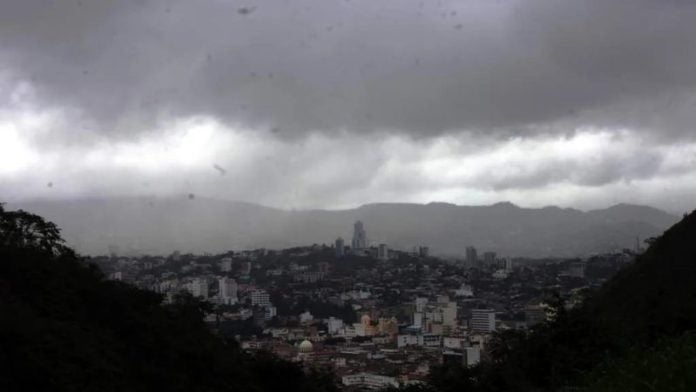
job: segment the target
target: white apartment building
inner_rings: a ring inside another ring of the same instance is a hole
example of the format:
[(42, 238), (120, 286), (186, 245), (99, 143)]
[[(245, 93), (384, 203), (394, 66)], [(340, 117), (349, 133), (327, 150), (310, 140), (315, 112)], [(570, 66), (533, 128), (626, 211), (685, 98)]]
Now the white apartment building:
[(368, 373), (359, 373), (357, 374), (342, 376), (342, 383), (346, 386), (353, 386), (365, 388), (371, 390), (377, 390), (389, 387), (398, 387), (399, 384), (394, 377), (380, 375)]
[(489, 333), (495, 331), (496, 327), (496, 318), (494, 309), (472, 309), (471, 313), (472, 313), (469, 326), (471, 331), (478, 332)]

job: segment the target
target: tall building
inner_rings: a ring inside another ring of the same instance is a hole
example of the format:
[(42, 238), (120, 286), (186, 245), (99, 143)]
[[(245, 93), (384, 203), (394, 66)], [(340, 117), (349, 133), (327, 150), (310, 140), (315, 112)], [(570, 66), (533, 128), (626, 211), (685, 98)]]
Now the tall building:
[(509, 272), (513, 270), (513, 263), (512, 259), (508, 258), (506, 258), (504, 262), (504, 266), (505, 270)]
[(415, 301), (415, 311), (421, 313), (425, 312), (427, 304), (428, 304), (428, 298), (424, 297), (417, 297)]
[(208, 283), (206, 279), (202, 278), (194, 278), (188, 285), (188, 291), (195, 297), (204, 299), (208, 299)]
[(381, 260), (388, 260), (389, 257), (388, 252), (388, 248), (386, 244), (379, 244), (378, 251), (378, 259)]
[(413, 326), (416, 328), (422, 328), (424, 323), (423, 322), (423, 313), (418, 312), (414, 312), (413, 315)]
[(260, 306), (264, 307), (266, 306), (270, 306), (270, 297), (269, 293), (264, 290), (258, 289), (253, 291), (252, 290), (250, 297), (252, 306)]
[(429, 255), (429, 247), (427, 246), (420, 246), (418, 249), (419, 256), (422, 257), (428, 257)]
[(353, 250), (363, 250), (367, 248), (367, 239), (366, 232), (361, 221), (356, 221), (354, 225), (354, 232), (352, 240), (352, 246)]
[(494, 265), (496, 262), (496, 256), (497, 256), (495, 252), (486, 252), (483, 254), (483, 258), (486, 265)]
[(491, 309), (472, 309), (471, 312), (470, 326), (470, 330), (476, 332), (480, 332), (489, 333), (495, 331), (496, 327), (495, 325), (496, 321), (495, 310)]
[(218, 283), (219, 287), (218, 296), (222, 303), (227, 304), (235, 304), (237, 301), (237, 296), (238, 286), (235, 280), (226, 277), (218, 278)]
[(464, 348), (464, 366), (473, 366), (477, 365), (480, 361), (480, 347), (476, 346), (468, 347)]
[(277, 308), (269, 305), (270, 306), (265, 307), (264, 310), (264, 318), (266, 321), (270, 320), (274, 317), (277, 316)]
[(340, 258), (344, 256), (345, 252), (345, 244), (343, 238), (339, 237), (335, 240), (335, 253), (337, 258)]
[(378, 333), (384, 335), (394, 336), (398, 334), (399, 330), (397, 318), (393, 317), (389, 319), (382, 317), (378, 321)]
[(343, 320), (334, 317), (330, 317), (327, 323), (328, 327), (328, 333), (331, 335), (336, 335), (343, 329), (344, 325)]
[(442, 316), (442, 325), (452, 327), (456, 326), (457, 316), (457, 306), (456, 302), (446, 302), (445, 305), (441, 308)]
[(468, 246), (466, 249), (466, 260), (470, 265), (478, 262), (478, 259), (477, 252), (476, 248), (472, 246)]
[(220, 268), (221, 272), (230, 272), (232, 268), (232, 258), (228, 257), (224, 257), (220, 262)]

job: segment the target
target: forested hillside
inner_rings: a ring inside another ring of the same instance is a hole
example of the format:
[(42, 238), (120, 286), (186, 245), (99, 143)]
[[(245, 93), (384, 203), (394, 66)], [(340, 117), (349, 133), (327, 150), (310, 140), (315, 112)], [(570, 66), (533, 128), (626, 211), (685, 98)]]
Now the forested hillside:
[(298, 366), (269, 355), (249, 355), (242, 352), (234, 341), (224, 340), (210, 332), (202, 320), (206, 305), (188, 296), (183, 296), (173, 305), (163, 305), (160, 295), (117, 282), (105, 280), (96, 267), (89, 265), (63, 244), (57, 228), (39, 217), (22, 211), (5, 212), (0, 204), (0, 390), (7, 391), (329, 391), (335, 390), (332, 374), (319, 370), (306, 373)]
[(558, 297), (548, 298), (555, 312), (555, 320), (540, 325), (528, 332), (510, 330), (498, 333), (489, 344), (491, 358), (472, 368), (462, 368), (458, 366), (444, 366), (431, 371), (429, 385), (404, 388), (410, 391), (558, 391), (562, 390), (587, 391), (696, 391), (696, 276), (696, 211), (675, 225), (654, 241), (646, 252), (637, 258), (633, 265), (623, 270), (595, 293), (589, 293), (583, 305), (567, 311)]

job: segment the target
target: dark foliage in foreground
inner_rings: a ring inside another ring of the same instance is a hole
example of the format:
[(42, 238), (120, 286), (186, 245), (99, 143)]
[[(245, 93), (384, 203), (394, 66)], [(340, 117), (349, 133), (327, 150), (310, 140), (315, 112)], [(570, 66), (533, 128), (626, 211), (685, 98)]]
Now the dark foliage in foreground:
[(554, 304), (557, 311), (555, 320), (538, 326), (530, 332), (508, 331), (497, 334), (489, 344), (491, 359), (469, 369), (450, 365), (433, 369), (428, 385), (401, 389), (405, 391), (449, 392), (465, 390), (471, 392), (516, 391), (613, 391), (681, 391), (696, 390), (696, 266), (696, 211), (666, 232), (651, 244), (650, 248), (629, 267), (623, 270), (576, 309), (565, 311), (560, 301)]
[(249, 355), (241, 352), (234, 341), (223, 339), (211, 333), (202, 320), (207, 305), (189, 296), (181, 296), (173, 305), (161, 305), (161, 296), (122, 283), (105, 280), (97, 268), (86, 263), (64, 244), (56, 227), (37, 216), (21, 211), (6, 212), (0, 204), (0, 390), (9, 391), (224, 391), (335, 391), (332, 375), (319, 370), (306, 373), (298, 366), (268, 354)]

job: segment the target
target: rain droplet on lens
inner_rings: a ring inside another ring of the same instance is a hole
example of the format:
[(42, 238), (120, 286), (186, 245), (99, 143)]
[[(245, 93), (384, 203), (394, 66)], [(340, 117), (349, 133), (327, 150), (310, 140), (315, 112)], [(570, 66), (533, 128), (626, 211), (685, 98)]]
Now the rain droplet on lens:
[(215, 169), (219, 172), (220, 175), (224, 175), (226, 174), (226, 170), (224, 168), (217, 164), (214, 164), (213, 167)]
[(239, 7), (237, 10), (238, 14), (243, 15), (248, 15), (255, 11), (256, 7), (251, 7), (245, 6), (243, 7)]

